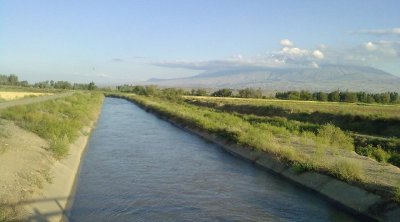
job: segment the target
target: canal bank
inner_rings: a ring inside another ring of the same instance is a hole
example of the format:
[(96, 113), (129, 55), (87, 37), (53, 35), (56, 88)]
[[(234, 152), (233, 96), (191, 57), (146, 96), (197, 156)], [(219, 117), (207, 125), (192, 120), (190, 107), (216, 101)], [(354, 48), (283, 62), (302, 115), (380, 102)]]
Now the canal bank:
[(42, 221), (51, 222), (68, 221), (66, 213), (72, 202), (77, 178), (83, 156), (86, 151), (91, 134), (101, 114), (101, 109), (99, 109), (94, 116), (95, 116), (94, 120), (80, 130), (80, 136), (73, 143), (69, 145), (69, 151), (68, 156), (60, 160), (54, 162), (51, 166), (48, 174), (50, 178), (48, 182), (43, 184), (42, 188), (34, 193), (28, 198), (19, 203), (23, 208), (22, 221)]
[(285, 164), (263, 152), (247, 147), (232, 143), (224, 139), (212, 134), (194, 128), (188, 127), (172, 118), (166, 118), (162, 112), (150, 106), (145, 105), (132, 99), (121, 97), (135, 103), (147, 111), (152, 113), (176, 126), (201, 137), (207, 140), (217, 144), (222, 148), (232, 154), (247, 160), (259, 166), (283, 177), (296, 184), (300, 185), (317, 193), (333, 203), (334, 204), (363, 219), (383, 221), (396, 221), (400, 216), (400, 209), (398, 204), (389, 199), (351, 184), (346, 183), (330, 176), (315, 172), (298, 173), (293, 168)]

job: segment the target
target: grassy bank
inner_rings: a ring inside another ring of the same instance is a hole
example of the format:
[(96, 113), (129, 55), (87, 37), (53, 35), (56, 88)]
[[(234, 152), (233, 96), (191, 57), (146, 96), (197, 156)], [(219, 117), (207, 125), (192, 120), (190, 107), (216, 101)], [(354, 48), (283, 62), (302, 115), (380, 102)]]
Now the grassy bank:
[(100, 93), (76, 93), (71, 96), (67, 97), (34, 104), (17, 106), (9, 108), (0, 112), (0, 118), (14, 121), (17, 125), (34, 133), (45, 139), (49, 142), (49, 148), (56, 158), (61, 158), (68, 154), (68, 145), (76, 139), (80, 130), (92, 120), (100, 107), (104, 96)]
[[(180, 99), (176, 101), (154, 97), (139, 96), (134, 94), (126, 95), (115, 95), (135, 102), (148, 109), (156, 112), (183, 125), (209, 133), (217, 135), (221, 138), (254, 149), (260, 150), (293, 167), (300, 173), (306, 171), (315, 171), (333, 176), (349, 183), (353, 183), (387, 196), (396, 197), (398, 191), (397, 187), (400, 177), (396, 167), (384, 165), (356, 154), (354, 150), (353, 138), (332, 124), (326, 124), (319, 126), (308, 124), (299, 123), (299, 127), (314, 129), (309, 131), (305, 130), (291, 129), (275, 123), (278, 120), (266, 121), (257, 120), (258, 116), (250, 115), (239, 115), (235, 113), (223, 112), (217, 109), (189, 104)], [(375, 170), (383, 172), (376, 176)], [(385, 172), (391, 175), (389, 179)]]
[(208, 107), (214, 109), (225, 112), (234, 113), (242, 116), (251, 123), (264, 122), (285, 128), (296, 134), (308, 132), (315, 133), (323, 126), (327, 124), (332, 124), (341, 129), (346, 131), (353, 137), (356, 152), (362, 155), (370, 157), (382, 162), (387, 162), (400, 167), (400, 117), (398, 116), (400, 112), (400, 106), (392, 105), (380, 105), (350, 104), (321, 102), (299, 101), (262, 100), (252, 99), (245, 99), (241, 100), (228, 98), (198, 97), (186, 97), (186, 102), (198, 106)]

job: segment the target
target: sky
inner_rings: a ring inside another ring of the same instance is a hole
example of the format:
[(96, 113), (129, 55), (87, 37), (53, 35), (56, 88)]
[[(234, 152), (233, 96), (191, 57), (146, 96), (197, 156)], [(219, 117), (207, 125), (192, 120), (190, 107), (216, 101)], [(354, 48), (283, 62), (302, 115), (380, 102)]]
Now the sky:
[(47, 80), (67, 80), (73, 82), (85, 82), (94, 81), (100, 84), (132, 83), (153, 78), (174, 78), (191, 76), (206, 71), (252, 67), (292, 67), (296, 68), (311, 67), (316, 69), (325, 64), (372, 66), (396, 75), (400, 77), (400, 1), (372, 0), (304, 0), (300, 1), (234, 0), (145, 0), (141, 1), (129, 0), (67, 0), (0, 0), (0, 74), (15, 73), (22, 79), (32, 82)]

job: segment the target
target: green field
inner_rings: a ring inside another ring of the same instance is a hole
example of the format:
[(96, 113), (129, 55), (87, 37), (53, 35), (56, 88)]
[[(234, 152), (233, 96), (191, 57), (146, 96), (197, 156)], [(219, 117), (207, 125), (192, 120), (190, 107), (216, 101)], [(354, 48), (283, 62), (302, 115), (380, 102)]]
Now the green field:
[(186, 102), (197, 106), (208, 107), (220, 111), (232, 113), (239, 115), (251, 122), (263, 122), (285, 128), (296, 134), (308, 132), (316, 133), (324, 124), (332, 124), (349, 134), (354, 140), (355, 150), (360, 154), (371, 157), (383, 162), (389, 162), (400, 167), (400, 106), (396, 105), (374, 105), (325, 102), (303, 101), (278, 100), (256, 99), (219, 98), (213, 97), (193, 97), (185, 96)]

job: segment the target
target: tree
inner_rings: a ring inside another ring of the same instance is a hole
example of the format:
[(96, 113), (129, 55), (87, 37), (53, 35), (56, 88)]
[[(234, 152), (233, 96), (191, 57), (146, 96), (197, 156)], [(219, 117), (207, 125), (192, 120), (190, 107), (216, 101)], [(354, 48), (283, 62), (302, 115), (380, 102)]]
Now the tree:
[(244, 98), (261, 98), (262, 96), (262, 94), (261, 89), (257, 89), (257, 90), (250, 88), (247, 88), (239, 90), (238, 95), (239, 93), (239, 97)]
[(391, 100), (390, 95), (387, 91), (386, 93), (382, 93), (381, 96), (381, 102), (387, 104), (388, 102), (389, 104)]
[(14, 74), (10, 74), (8, 78), (9, 85), (13, 85), (14, 86), (18, 85), (18, 76)]
[(95, 90), (97, 88), (94, 82), (90, 82), (88, 85), (88, 90)]
[(343, 93), (343, 97), (342, 101), (350, 103), (354, 103), (358, 101), (356, 93), (351, 92), (347, 91)]
[[(72, 84), (70, 82), (66, 81), (58, 81), (54, 83), (54, 88), (59, 89), (72, 89)], [(47, 83), (49, 82), (48, 80)]]
[(233, 93), (231, 89), (226, 88), (218, 90), (213, 93), (212, 92), (212, 96), (221, 97), (228, 97), (232, 96)]
[(337, 89), (336, 91), (334, 91), (330, 93), (329, 93), (328, 97), (329, 101), (334, 102), (340, 102), (340, 93)]
[(303, 100), (310, 100), (312, 99), (312, 95), (309, 91), (303, 90), (300, 92), (300, 99)]
[(390, 102), (393, 103), (398, 103), (400, 102), (400, 98), (398, 93), (396, 92), (391, 92), (390, 95)]
[(192, 89), (191, 94), (197, 96), (207, 96), (208, 94), (206, 90), (201, 88), (197, 89)]

